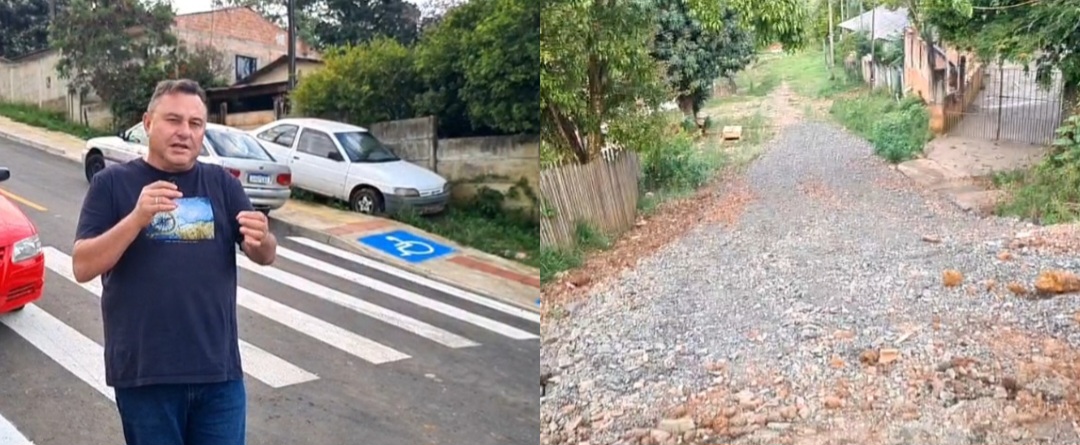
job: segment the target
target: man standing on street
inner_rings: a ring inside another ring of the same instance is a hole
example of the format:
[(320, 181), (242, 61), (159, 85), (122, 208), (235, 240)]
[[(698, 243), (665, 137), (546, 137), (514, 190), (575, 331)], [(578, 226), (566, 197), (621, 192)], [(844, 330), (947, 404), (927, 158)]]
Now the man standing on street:
[(75, 277), (81, 284), (101, 275), (106, 383), (113, 387), (127, 445), (241, 445), (245, 443), (246, 395), (238, 343), (236, 245), (254, 262), (267, 266), (275, 260), (277, 243), (263, 214), (254, 210), (239, 181), (221, 167), (198, 162), (208, 116), (205, 94), (196, 82), (184, 79), (161, 81), (154, 92), (142, 121), (149, 138), (146, 157), (106, 168), (93, 177), (80, 214), (72, 257)]

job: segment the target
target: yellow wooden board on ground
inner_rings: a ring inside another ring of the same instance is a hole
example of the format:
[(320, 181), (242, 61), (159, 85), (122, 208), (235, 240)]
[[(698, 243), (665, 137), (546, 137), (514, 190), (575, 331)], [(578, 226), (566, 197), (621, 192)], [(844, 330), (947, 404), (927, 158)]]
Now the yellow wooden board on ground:
[(722, 139), (726, 141), (731, 140), (740, 140), (741, 138), (742, 126), (724, 126), (722, 130)]

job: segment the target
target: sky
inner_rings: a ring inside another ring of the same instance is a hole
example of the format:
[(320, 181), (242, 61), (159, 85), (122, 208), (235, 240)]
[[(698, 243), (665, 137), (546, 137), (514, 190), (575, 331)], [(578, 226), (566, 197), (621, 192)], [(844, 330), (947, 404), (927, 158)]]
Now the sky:
[[(211, 10), (212, 6), (213, 0), (171, 0), (177, 14), (183, 14)], [(422, 11), (425, 10), (425, 7), (429, 0), (407, 0), (411, 3), (418, 5)]]

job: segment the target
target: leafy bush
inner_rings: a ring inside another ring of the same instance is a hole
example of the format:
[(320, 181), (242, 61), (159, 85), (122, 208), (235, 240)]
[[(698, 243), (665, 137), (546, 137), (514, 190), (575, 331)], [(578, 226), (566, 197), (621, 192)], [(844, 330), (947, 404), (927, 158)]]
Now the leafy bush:
[(922, 150), (926, 142), (930, 139), (929, 116), (920, 99), (910, 96), (898, 102), (887, 94), (876, 92), (874, 93), (839, 99), (832, 105), (830, 112), (840, 123), (853, 132), (869, 140), (874, 146), (875, 153), (891, 162), (901, 162), (912, 158)]
[(999, 207), (998, 214), (1011, 215), (1030, 219), (1043, 224), (1055, 224), (1080, 220), (1080, 116), (1075, 115), (1068, 118), (1057, 130), (1057, 137), (1048, 156), (1027, 175), (1010, 174), (1012, 181), (1005, 186), (1012, 191), (1010, 198)]
[(695, 146), (691, 137), (687, 134), (680, 134), (670, 137), (658, 149), (641, 152), (642, 175), (641, 180), (642, 187), (647, 190), (689, 190), (700, 186), (708, 180), (713, 167)]
[(916, 154), (921, 152), (930, 135), (929, 128), (929, 114), (917, 99), (907, 98), (886, 113), (879, 120), (873, 124), (870, 139), (874, 146), (876, 153), (891, 162), (896, 163), (912, 159)]
[(418, 73), (424, 86), (415, 104), (419, 113), (439, 116), (439, 131), (444, 138), (495, 133), (537, 133), (540, 126), (537, 105), (540, 101), (540, 30), (541, 2), (533, 0), (472, 0), (449, 11), (432, 30), (426, 31), (416, 48)]
[(412, 50), (385, 36), (360, 45), (335, 48), (323, 55), (325, 63), (322, 69), (305, 75), (291, 96), (298, 112), (304, 115), (323, 117), (363, 125), (384, 121), (414, 117), (413, 101), (419, 88), (419, 78), (414, 67)]

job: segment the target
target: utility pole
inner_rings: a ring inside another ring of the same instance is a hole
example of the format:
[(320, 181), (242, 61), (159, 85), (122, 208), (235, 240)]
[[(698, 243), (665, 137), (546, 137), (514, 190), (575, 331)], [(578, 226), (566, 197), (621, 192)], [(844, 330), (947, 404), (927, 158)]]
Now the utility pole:
[(876, 87), (876, 37), (876, 13), (877, 5), (875, 4), (871, 12), (871, 23), (870, 42), (871, 50), (870, 79), (871, 88)]
[(833, 0), (827, 0), (828, 4), (828, 21), (829, 31), (828, 35), (829, 43), (829, 67), (831, 68), (835, 66), (834, 32), (833, 13)]
[(287, 0), (288, 39), (288, 76), (287, 91), (292, 92), (296, 85), (296, 23), (295, 0)]

